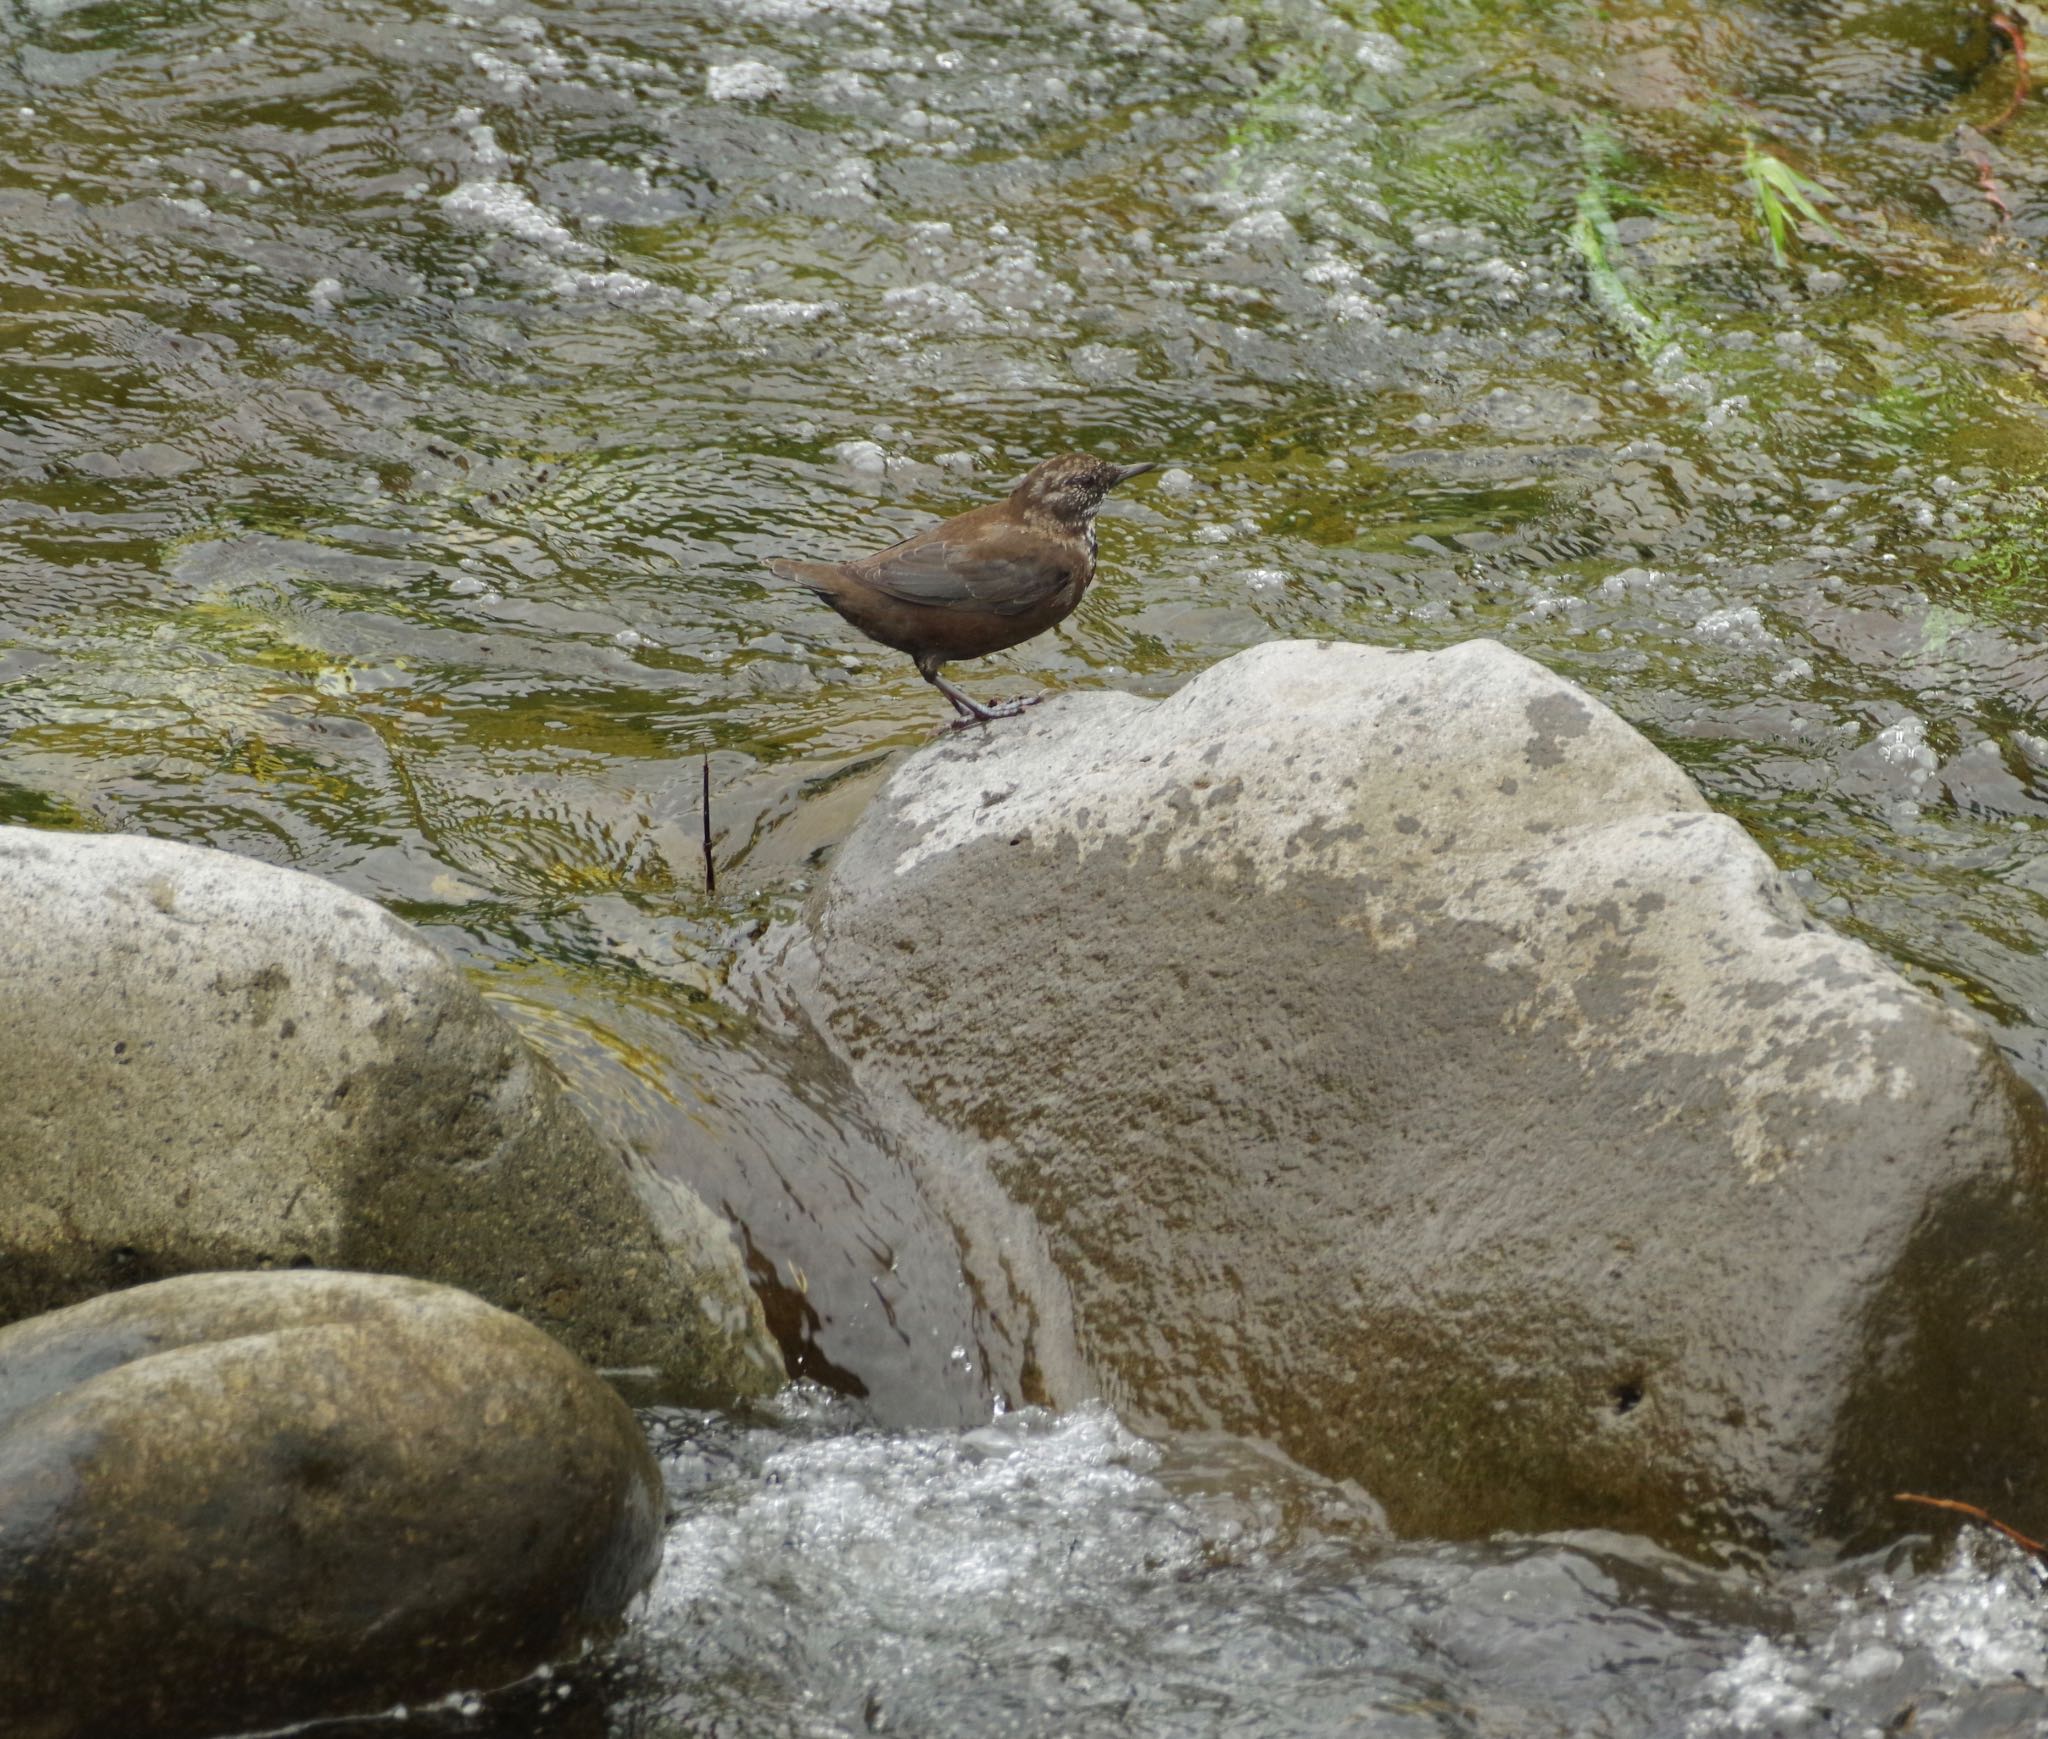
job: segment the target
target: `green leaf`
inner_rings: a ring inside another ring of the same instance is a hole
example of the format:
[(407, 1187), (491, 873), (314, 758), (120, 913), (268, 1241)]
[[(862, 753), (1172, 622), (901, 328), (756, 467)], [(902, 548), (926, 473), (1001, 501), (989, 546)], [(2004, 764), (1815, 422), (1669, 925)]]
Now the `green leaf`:
[(1753, 138), (1745, 140), (1744, 173), (1748, 179), (1769, 240), (1774, 263), (1782, 267), (1790, 263), (1786, 240), (1791, 231), (1793, 213), (1810, 223), (1828, 239), (1839, 244), (1844, 238), (1815, 202), (1831, 197), (1825, 188), (1803, 176), (1778, 157), (1758, 148)]

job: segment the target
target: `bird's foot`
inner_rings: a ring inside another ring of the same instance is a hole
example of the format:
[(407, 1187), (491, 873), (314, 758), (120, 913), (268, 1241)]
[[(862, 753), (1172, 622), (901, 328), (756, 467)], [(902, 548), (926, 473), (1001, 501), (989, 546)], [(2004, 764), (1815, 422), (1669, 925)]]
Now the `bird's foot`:
[(920, 662), (920, 673), (942, 693), (959, 716), (950, 722), (955, 729), (1015, 716), (1026, 707), (1037, 703), (1043, 696), (1036, 695), (985, 705), (976, 701), (942, 676), (935, 665), (928, 668)]
[(1038, 704), (1044, 697), (1039, 694), (984, 705), (960, 695), (954, 702), (961, 715), (949, 721), (952, 728), (959, 729), (996, 720), (1018, 716), (1028, 707)]

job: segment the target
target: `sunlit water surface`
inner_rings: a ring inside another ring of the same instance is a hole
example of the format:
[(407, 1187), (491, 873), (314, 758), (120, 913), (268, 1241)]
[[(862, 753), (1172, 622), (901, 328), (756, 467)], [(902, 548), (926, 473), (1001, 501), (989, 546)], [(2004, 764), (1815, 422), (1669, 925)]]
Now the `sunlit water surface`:
[[(2043, 1721), (2033, 1572), (1988, 1550), (1765, 1576), (1703, 1571), (1624, 1539), (1536, 1539), (1453, 1548), (1381, 1538), (1368, 1495), (1319, 1486), (1239, 1443), (1139, 1443), (1105, 1413), (997, 1415), (946, 1238), (830, 1074), (750, 1029), (721, 994), (734, 943), (795, 901), (898, 751), (928, 738), (941, 710), (904, 662), (764, 581), (761, 556), (859, 551), (986, 496), (1057, 447), (1166, 462), (1104, 514), (1102, 582), (1073, 623), (962, 678), (985, 692), (1113, 686), (1155, 695), (1239, 646), (1297, 634), (1423, 647), (1490, 633), (1582, 681), (1678, 756), (1837, 922), (1990, 1023), (2023, 1071), (2047, 1079), (2048, 781), (2044, 288), (2048, 112), (2006, 109), (2014, 72), (1984, 14), (1942, 3), (1747, 5), (848, 0), (0, 2), (0, 818), (204, 842), (312, 871), (385, 902), (448, 945), (557, 1063), (596, 1118), (731, 1213), (798, 1367), (864, 1402), (797, 1397), (751, 1421), (650, 1415), (677, 1490), (667, 1568), (617, 1658), (483, 1704), (409, 1714), (414, 1728), (591, 1733), (2034, 1733)], [(1749, 173), (1768, 157), (1813, 180), (1828, 204), (1774, 259)], [(703, 890), (697, 790), (708, 757), (719, 887)]]

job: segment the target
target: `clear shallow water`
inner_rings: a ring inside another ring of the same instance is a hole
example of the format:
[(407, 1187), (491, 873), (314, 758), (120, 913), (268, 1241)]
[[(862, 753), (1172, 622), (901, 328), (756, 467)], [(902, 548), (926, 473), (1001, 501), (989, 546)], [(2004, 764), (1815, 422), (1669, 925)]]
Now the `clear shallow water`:
[[(982, 692), (1105, 684), (1156, 694), (1242, 644), (1309, 633), (1422, 647), (1489, 632), (1580, 679), (1673, 751), (1843, 925), (1989, 1020), (2024, 1071), (2048, 1080), (2044, 410), (2048, 126), (2031, 107), (1988, 139), (2012, 79), (1982, 18), (1942, 5), (1739, 6), (699, 0), (676, 6), (0, 0), (0, 817), (207, 842), (322, 874), (386, 902), (452, 947), (649, 1166), (697, 1180), (735, 1219), (802, 1369), (866, 1396), (872, 1430), (836, 1415), (698, 1426), (670, 1570), (607, 1704), (600, 1676), (504, 1718), (644, 1731), (860, 1731), (842, 1683), (866, 1675), (893, 1730), (1084, 1731), (1127, 1702), (1157, 1731), (1866, 1732), (1914, 1703), (1916, 1731), (2029, 1732), (2040, 1714), (2010, 1680), (2033, 1585), (2000, 1559), (1724, 1587), (1624, 1541), (1389, 1546), (1340, 1503), (1238, 1447), (1125, 1445), (1099, 1416), (990, 1443), (988, 1365), (936, 1226), (838, 1083), (732, 1015), (721, 993), (733, 942), (796, 898), (898, 751), (929, 736), (940, 711), (907, 665), (761, 580), (760, 556), (864, 549), (988, 494), (1057, 446), (1170, 461), (1105, 514), (1103, 581), (1068, 629), (963, 677)], [(1743, 165), (1768, 151), (1826, 187), (1833, 224), (1772, 261)], [(720, 888), (701, 888), (699, 757), (712, 767)], [(966, 1596), (916, 1624), (924, 1564), (950, 1565)], [(1070, 1563), (1042, 1556), (1040, 1535), (1085, 1537)]]

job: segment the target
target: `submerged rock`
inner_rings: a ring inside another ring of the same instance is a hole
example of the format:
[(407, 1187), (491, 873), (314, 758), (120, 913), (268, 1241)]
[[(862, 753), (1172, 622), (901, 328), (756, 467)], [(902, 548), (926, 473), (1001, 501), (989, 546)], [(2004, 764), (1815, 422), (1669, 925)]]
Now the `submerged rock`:
[(569, 1654), (611, 1625), (654, 1573), (664, 1506), (659, 1471), (630, 1412), (613, 1391), (548, 1335), (463, 1293), (406, 1279), (312, 1272), (189, 1276), (122, 1292), (0, 1331), (0, 1731), (30, 1739), (179, 1738), (387, 1708), (394, 1703), (501, 1684)]
[[(1363, 1481), (1403, 1529), (1446, 1534), (1601, 1525), (1681, 1540), (1754, 1540), (1900, 1524), (1889, 1494), (1908, 1486), (2004, 1504), (2047, 1477), (2048, 1193), (2039, 1105), (1979, 1028), (1807, 914), (1754, 843), (1642, 736), (1564, 679), (1483, 640), (1428, 655), (1322, 643), (1269, 644), (1228, 659), (1159, 704), (1113, 694), (1063, 697), (1010, 726), (951, 735), (903, 764), (844, 845), (782, 970), (963, 1224), (963, 1248), (1008, 1275), (1033, 1266), (1109, 1390), (1140, 1419), (1268, 1437), (1314, 1470)], [(1038, 1227), (1029, 1237), (961, 1182), (975, 1157)]]
[(647, 1369), (683, 1397), (713, 1401), (777, 1386), (782, 1369), (727, 1227), (695, 1198), (668, 1191), (658, 1223), (627, 1177), (624, 1155), (598, 1137), (508, 1025), (443, 954), (382, 908), (316, 878), (215, 851), (133, 837), (64, 835), (0, 827), (0, 1178), (0, 1322), (73, 1303), (114, 1287), (191, 1271), (311, 1265), (403, 1273), (462, 1287), (547, 1328), (595, 1365)]

